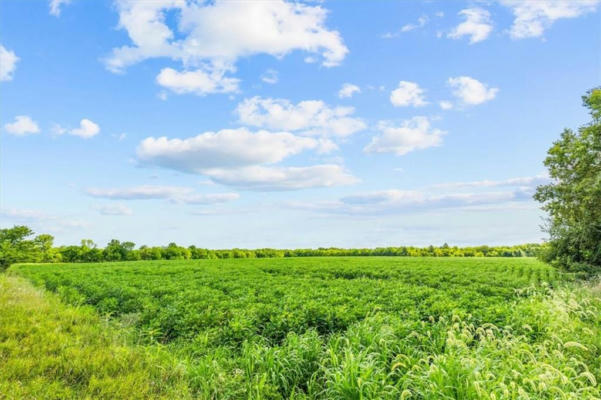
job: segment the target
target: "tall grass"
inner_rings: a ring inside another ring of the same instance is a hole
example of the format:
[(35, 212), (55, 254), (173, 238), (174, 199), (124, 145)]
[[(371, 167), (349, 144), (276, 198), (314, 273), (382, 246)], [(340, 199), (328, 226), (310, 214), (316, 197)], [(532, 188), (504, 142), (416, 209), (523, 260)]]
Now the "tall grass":
[(13, 399), (117, 399), (188, 398), (189, 394), (182, 368), (176, 360), (158, 348), (151, 350), (127, 344), (127, 336), (107, 324), (90, 307), (74, 307), (63, 304), (53, 295), (40, 291), (22, 278), (0, 275), (0, 398)]

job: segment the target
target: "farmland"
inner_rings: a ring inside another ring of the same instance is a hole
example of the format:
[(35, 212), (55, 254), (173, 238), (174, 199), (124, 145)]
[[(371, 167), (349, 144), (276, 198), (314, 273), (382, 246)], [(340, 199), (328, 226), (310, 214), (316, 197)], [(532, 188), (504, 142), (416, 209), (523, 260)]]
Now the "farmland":
[[(355, 399), (378, 398), (491, 398), (597, 398), (601, 395), (597, 381), (601, 374), (601, 304), (596, 289), (573, 284), (567, 276), (532, 258), (318, 257), (306, 258), (151, 261), (87, 264), (22, 264), (11, 267), (8, 275), (25, 277), (39, 287), (55, 293), (65, 303), (78, 310), (88, 310), (110, 320), (111, 328), (123, 334), (131, 351), (165, 352), (180, 367), (187, 394), (200, 398), (236, 399), (325, 398)], [(170, 377), (169, 390), (182, 384)], [(89, 381), (79, 382), (84, 391)], [(11, 353), (5, 350), (3, 357), (11, 358)]]

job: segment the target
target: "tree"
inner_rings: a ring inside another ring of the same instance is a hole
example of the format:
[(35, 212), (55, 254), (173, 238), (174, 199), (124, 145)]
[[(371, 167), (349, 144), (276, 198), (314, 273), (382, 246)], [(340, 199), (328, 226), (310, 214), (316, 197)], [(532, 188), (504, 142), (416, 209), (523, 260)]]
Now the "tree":
[(601, 88), (596, 88), (589, 91), (583, 98), (584, 106), (588, 108), (592, 117), (591, 122), (579, 128), (577, 132), (565, 128), (559, 140), (553, 143), (544, 162), (549, 171), (552, 183), (538, 187), (534, 198), (543, 204), (543, 209), (548, 212), (549, 217), (546, 229), (550, 236), (549, 246), (543, 258), (561, 268), (569, 271), (591, 273), (601, 271)]
[(50, 235), (45, 234), (37, 236), (32, 239), (27, 239), (35, 233), (31, 229), (25, 226), (15, 226), (12, 228), (0, 229), (0, 270), (4, 269), (14, 263), (21, 262), (50, 262), (59, 260), (59, 256), (55, 249), (52, 248), (54, 238)]

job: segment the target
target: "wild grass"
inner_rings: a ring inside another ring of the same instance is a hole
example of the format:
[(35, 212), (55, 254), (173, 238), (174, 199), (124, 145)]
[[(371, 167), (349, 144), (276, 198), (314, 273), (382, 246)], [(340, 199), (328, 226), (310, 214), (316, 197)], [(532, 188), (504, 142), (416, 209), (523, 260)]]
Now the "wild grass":
[(12, 276), (0, 275), (0, 399), (117, 399), (188, 398), (188, 390), (182, 368), (176, 360), (158, 348), (150, 350), (137, 346), (128, 345), (126, 336), (109, 325), (90, 307), (74, 307), (63, 304), (54, 296), (35, 288), (22, 278)]
[[(166, 389), (204, 399), (601, 399), (601, 296), (598, 288), (576, 282), (533, 259), (482, 259), (386, 258), (340, 258), (182, 261), (71, 265), (15, 265), (9, 273), (26, 276), (37, 284), (59, 294), (64, 302), (78, 305), (78, 310), (94, 309), (122, 326), (128, 326), (139, 345), (125, 348), (140, 349), (148, 345), (168, 359), (160, 365), (178, 365), (181, 371), (163, 381)], [(140, 362), (141, 374), (148, 365)]]

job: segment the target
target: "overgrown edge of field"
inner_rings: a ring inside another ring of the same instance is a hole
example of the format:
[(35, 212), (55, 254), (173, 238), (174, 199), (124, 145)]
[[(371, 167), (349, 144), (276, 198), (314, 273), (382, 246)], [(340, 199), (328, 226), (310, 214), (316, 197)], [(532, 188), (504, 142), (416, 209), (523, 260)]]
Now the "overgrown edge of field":
[(0, 273), (0, 360), (0, 399), (48, 399), (111, 398), (155, 399), (186, 398), (190, 397), (183, 364), (160, 346), (144, 347), (131, 342), (131, 332), (99, 314), (91, 307), (78, 307), (63, 303), (56, 294), (34, 286), (30, 281), (14, 274)]

